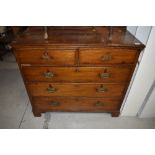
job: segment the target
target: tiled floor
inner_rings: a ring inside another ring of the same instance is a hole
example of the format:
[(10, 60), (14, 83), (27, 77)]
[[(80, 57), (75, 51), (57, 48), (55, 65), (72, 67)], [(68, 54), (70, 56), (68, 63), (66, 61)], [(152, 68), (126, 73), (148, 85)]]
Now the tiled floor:
[(21, 78), (19, 75), (19, 71), (14, 69), (10, 70), (0, 70), (0, 128), (18, 128), (24, 113), (26, 107), (28, 103), (28, 98)]
[[(8, 128), (13, 129), (11, 128), (17, 129), (15, 128), (30, 129), (39, 129), (43, 128), (45, 120), (44, 116), (45, 116), (43, 113), (42, 117), (34, 117), (31, 111), (31, 106), (27, 95), (25, 89), (24, 85), (16, 64), (12, 63), (0, 62), (0, 128), (4, 128), (2, 129)], [(66, 128), (64, 129), (71, 128), (96, 128), (100, 129), (107, 128), (155, 128), (155, 119), (131, 117), (124, 117), (112, 118), (109, 114), (97, 113), (51, 113), (51, 118), (48, 124), (48, 128)]]

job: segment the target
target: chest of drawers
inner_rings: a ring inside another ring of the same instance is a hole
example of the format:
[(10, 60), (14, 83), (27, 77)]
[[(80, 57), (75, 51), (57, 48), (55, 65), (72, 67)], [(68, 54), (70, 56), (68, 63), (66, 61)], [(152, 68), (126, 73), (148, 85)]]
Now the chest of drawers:
[(44, 27), (29, 27), (26, 31), (16, 37), (12, 44), (19, 67), (32, 105), (34, 116), (41, 116), (41, 113), (54, 111), (75, 112), (108, 112), (112, 114), (112, 116), (118, 116), (120, 112), (120, 108), (122, 103), (136, 64), (140, 53), (145, 46), (140, 42), (126, 30), (126, 27), (48, 27), (48, 39), (44, 39)]

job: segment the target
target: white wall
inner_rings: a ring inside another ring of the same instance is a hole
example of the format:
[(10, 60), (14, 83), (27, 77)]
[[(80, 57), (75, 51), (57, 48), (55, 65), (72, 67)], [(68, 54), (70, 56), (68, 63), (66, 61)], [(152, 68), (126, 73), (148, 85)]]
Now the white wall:
[(150, 26), (129, 26), (128, 25), (127, 30), (132, 34), (144, 44), (146, 45), (150, 32), (152, 27)]
[(138, 26), (128, 26), (127, 29), (129, 32), (135, 36), (136, 32)]
[[(151, 28), (152, 27), (140, 27), (134, 28), (128, 27), (128, 30), (132, 32), (130, 33), (135, 33), (135, 36), (145, 44), (146, 44), (146, 48), (145, 50), (139, 66), (137, 66), (137, 71), (133, 78), (128, 91), (124, 100), (124, 102), (121, 110), (122, 110), (121, 116), (136, 116), (143, 103), (146, 96), (152, 84), (154, 77), (155, 73), (155, 69), (153, 69), (153, 66), (155, 66), (155, 60), (154, 62), (155, 54), (155, 43), (154, 45), (155, 37), (155, 27)], [(147, 41), (148, 39), (148, 43)]]
[(135, 34), (136, 38), (138, 38), (142, 43), (146, 45), (148, 38), (150, 34), (150, 32), (152, 28), (151, 26), (139, 26), (139, 28), (138, 26)]
[(139, 114), (138, 112), (139, 117), (149, 117), (153, 118), (154, 117), (155, 119), (155, 82), (154, 80), (154, 84), (152, 88), (150, 93), (148, 93), (148, 98), (146, 98), (146, 103), (144, 99), (144, 106), (142, 106), (142, 112), (140, 109)]

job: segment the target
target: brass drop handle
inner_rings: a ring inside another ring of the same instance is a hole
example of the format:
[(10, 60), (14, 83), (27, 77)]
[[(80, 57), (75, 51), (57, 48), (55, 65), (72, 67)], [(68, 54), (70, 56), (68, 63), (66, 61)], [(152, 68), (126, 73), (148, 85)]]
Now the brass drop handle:
[(98, 101), (97, 101), (95, 105), (98, 106), (104, 106), (106, 104), (104, 102)]
[(59, 106), (61, 104), (59, 102), (51, 101), (49, 104), (49, 105), (54, 106)]
[(44, 77), (47, 78), (51, 78), (55, 76), (56, 75), (52, 72), (48, 71), (45, 73), (44, 72)]
[(100, 93), (108, 91), (107, 90), (107, 88), (102, 85), (100, 87), (96, 88), (96, 91)]
[(49, 57), (48, 52), (44, 52), (41, 58), (44, 60), (49, 60), (50, 59), (50, 55)]
[(99, 77), (102, 78), (109, 78), (110, 77), (110, 73), (104, 72), (106, 73), (99, 73)]
[(49, 87), (47, 89), (48, 92), (51, 93), (52, 93), (56, 92), (56, 88), (55, 88), (51, 85), (49, 85)]
[(104, 61), (108, 61), (112, 60), (112, 56), (110, 55), (105, 55), (101, 57), (101, 60)]

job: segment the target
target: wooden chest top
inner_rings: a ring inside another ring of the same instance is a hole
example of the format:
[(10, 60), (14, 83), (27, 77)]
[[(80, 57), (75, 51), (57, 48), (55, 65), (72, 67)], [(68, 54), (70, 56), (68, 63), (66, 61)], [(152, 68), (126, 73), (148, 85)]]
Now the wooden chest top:
[(17, 36), (15, 40), (11, 44), (17, 48), (21, 46), (32, 46), (30, 45), (37, 46), (45, 46), (59, 48), (63, 48), (67, 46), (67, 48), (84, 47), (109, 47), (134, 48), (143, 49), (144, 47), (145, 46), (126, 30), (126, 27), (120, 27), (100, 26), (83, 26), (78, 27), (74, 26), (62, 26), (56, 27), (52, 26), (47, 28), (48, 35), (48, 39), (44, 39), (44, 27), (28, 27), (26, 31)]

